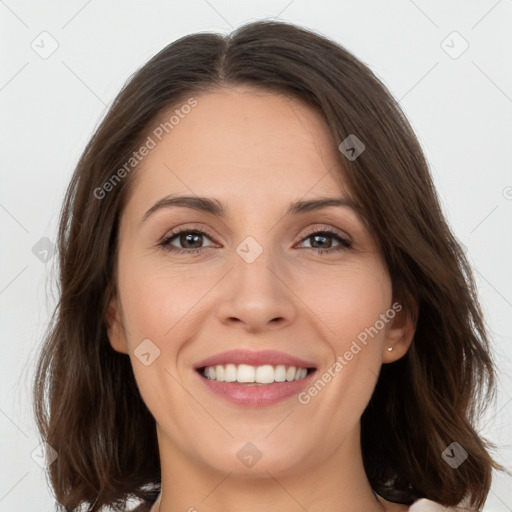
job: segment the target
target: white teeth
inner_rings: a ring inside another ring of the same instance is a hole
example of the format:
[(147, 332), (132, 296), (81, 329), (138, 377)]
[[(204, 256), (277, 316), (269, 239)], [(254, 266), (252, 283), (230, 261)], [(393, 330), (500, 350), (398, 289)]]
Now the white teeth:
[(286, 367), (283, 365), (278, 365), (275, 369), (274, 374), (274, 378), (276, 382), (284, 382), (286, 379)]
[(223, 381), (224, 379), (224, 375), (225, 371), (223, 366), (221, 365), (217, 365), (215, 368), (215, 372), (216, 378)]
[(255, 382), (255, 368), (252, 366), (242, 364), (238, 366), (237, 377), (237, 381), (242, 383), (246, 383)]
[(275, 378), (275, 374), (274, 369), (271, 365), (266, 365), (257, 367), (255, 376), (254, 381), (258, 383), (270, 383), (274, 382)]
[(226, 365), (219, 365), (207, 367), (203, 370), (203, 375), (210, 379), (222, 382), (231, 382), (248, 383), (271, 384), (275, 382), (283, 382), (303, 379), (307, 374), (307, 368), (297, 368), (293, 366), (287, 367), (284, 365), (263, 365), (257, 367), (245, 364), (235, 365), (231, 363)]
[(233, 382), (237, 380), (237, 367), (233, 364), (227, 364), (225, 368), (224, 377), (224, 381), (227, 382)]

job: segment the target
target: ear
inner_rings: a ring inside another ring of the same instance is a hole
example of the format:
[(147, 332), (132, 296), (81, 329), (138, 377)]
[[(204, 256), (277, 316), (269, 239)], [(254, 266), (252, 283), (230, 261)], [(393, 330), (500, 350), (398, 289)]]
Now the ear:
[(405, 355), (409, 348), (413, 340), (416, 328), (416, 320), (418, 316), (418, 304), (412, 297), (410, 301), (413, 312), (409, 311), (398, 302), (394, 302), (391, 310), (395, 311), (395, 315), (388, 325), (382, 352), (382, 363), (390, 363), (396, 361)]
[(115, 351), (127, 354), (129, 353), (127, 340), (126, 339), (125, 331), (118, 305), (116, 297), (113, 296), (109, 304), (106, 316), (107, 332), (110, 344)]

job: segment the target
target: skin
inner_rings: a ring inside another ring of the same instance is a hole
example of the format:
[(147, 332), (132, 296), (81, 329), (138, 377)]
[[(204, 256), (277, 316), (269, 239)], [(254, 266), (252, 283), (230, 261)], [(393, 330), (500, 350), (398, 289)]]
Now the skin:
[[(409, 348), (415, 328), (404, 308), (305, 406), (295, 396), (265, 408), (239, 408), (212, 394), (196, 375), (193, 366), (203, 358), (237, 347), (253, 350), (274, 349), (314, 362), (320, 377), (362, 332), (393, 306), (391, 279), (375, 242), (356, 211), (345, 206), (282, 217), (290, 202), (325, 197), (348, 197), (349, 191), (337, 177), (341, 175), (339, 153), (323, 119), (307, 106), (284, 96), (239, 86), (197, 96), (198, 105), (163, 138), (137, 168), (137, 180), (120, 219), (117, 296), (111, 302), (108, 317), (108, 334), (112, 349), (129, 355), (140, 393), (156, 421), (162, 472), (161, 512), (196, 510), (203, 512), (232, 512), (242, 509), (246, 512), (296, 512), (408, 510), (404, 507), (375, 497), (363, 468), (360, 445), (360, 418), (374, 390), (381, 365), (400, 359)], [(227, 205), (229, 215), (223, 220), (211, 214), (177, 206), (157, 211), (141, 223), (142, 217), (159, 199), (170, 194), (215, 197)], [(175, 254), (157, 245), (173, 228), (209, 229), (211, 233), (193, 243), (177, 235), (171, 244), (178, 248), (203, 247), (199, 253)], [(351, 248), (335, 251), (341, 245), (334, 236), (317, 246), (332, 251), (320, 254), (310, 233), (330, 228), (353, 241)], [(248, 264), (235, 249), (249, 235), (264, 249), (254, 262)], [(160, 355), (146, 367), (133, 352), (147, 338), (160, 349)], [(248, 442), (253, 442), (263, 457), (250, 468), (241, 463), (236, 453)]]

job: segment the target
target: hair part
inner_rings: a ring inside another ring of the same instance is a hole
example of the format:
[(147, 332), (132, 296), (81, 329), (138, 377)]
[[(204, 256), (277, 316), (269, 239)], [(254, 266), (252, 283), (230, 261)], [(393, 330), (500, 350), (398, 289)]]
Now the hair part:
[[(388, 501), (409, 504), (422, 496), (450, 507), (465, 499), (470, 506), (480, 511), (490, 490), (492, 469), (503, 469), (489, 454), (490, 443), (480, 437), (474, 427), (489, 400), (495, 397), (495, 369), (469, 263), (444, 219), (426, 161), (416, 137), (400, 106), (370, 69), (340, 45), (310, 31), (288, 23), (263, 20), (244, 25), (227, 36), (207, 32), (185, 36), (165, 47), (131, 77), (116, 98), (81, 155), (67, 190), (60, 217), (58, 240), (60, 298), (41, 349), (34, 382), (34, 404), (37, 425), (46, 442), (59, 454), (48, 470), (57, 501), (68, 512), (85, 504), (91, 512), (108, 505), (119, 511), (131, 497), (155, 501), (161, 482), (156, 425), (137, 388), (129, 358), (111, 349), (104, 324), (110, 300), (115, 293), (119, 218), (136, 181), (137, 168), (111, 183), (111, 189), (99, 200), (94, 193), (112, 179), (113, 173), (122, 168), (167, 113), (194, 96), (245, 84), (294, 98), (319, 111), (329, 126), (335, 145), (354, 133), (367, 147), (353, 162), (338, 154), (343, 177), (360, 206), (381, 250), (392, 280), (394, 299), (400, 301), (417, 322), (414, 339), (406, 355), (394, 363), (383, 365), (373, 395), (361, 418), (361, 443), (365, 469), (372, 488)], [(468, 452), (468, 459), (455, 470), (446, 463), (441, 454), (454, 440)], [(417, 318), (413, 304), (418, 304)]]

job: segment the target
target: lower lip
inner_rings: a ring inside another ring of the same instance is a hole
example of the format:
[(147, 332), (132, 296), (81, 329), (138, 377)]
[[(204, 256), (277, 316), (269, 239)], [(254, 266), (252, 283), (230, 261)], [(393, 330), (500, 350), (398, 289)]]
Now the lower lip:
[(268, 406), (279, 402), (298, 394), (305, 388), (310, 385), (312, 379), (316, 371), (313, 371), (301, 380), (261, 385), (255, 384), (242, 384), (234, 382), (221, 382), (203, 377), (200, 373), (196, 371), (197, 375), (210, 391), (231, 403), (239, 406), (254, 407)]

